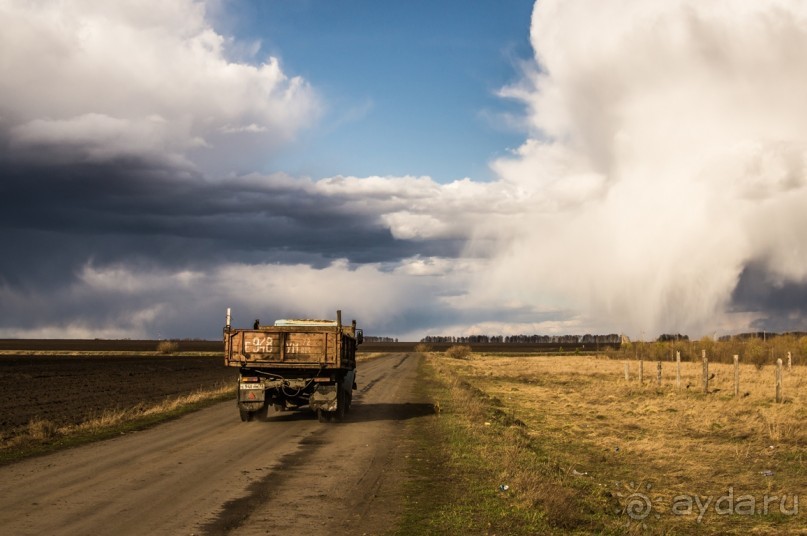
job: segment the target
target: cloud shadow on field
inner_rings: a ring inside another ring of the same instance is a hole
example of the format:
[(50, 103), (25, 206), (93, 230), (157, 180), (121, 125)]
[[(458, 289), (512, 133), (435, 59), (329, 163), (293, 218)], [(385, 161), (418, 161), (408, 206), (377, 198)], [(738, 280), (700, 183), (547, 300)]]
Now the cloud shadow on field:
[(345, 424), (365, 422), (382, 421), (402, 421), (436, 414), (433, 403), (370, 403), (366, 404), (359, 402), (353, 404), (344, 421)]

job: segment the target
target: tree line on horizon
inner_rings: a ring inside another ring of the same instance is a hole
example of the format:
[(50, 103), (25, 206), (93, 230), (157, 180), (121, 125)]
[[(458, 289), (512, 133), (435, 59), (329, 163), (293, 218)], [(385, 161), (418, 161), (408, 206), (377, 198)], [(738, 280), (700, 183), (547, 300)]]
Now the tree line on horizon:
[(540, 344), (620, 344), (623, 336), (616, 334), (598, 335), (586, 334), (584, 335), (518, 335), (504, 336), (500, 335), (438, 336), (429, 335), (422, 338), (419, 342), (424, 343), (448, 343), (471, 344), (498, 344), (517, 343)]
[[(798, 338), (807, 336), (807, 332), (796, 331), (792, 332), (776, 332), (758, 331), (756, 332), (746, 332), (737, 334), (720, 336), (717, 340), (721, 342), (726, 342), (736, 340), (746, 340), (757, 339), (766, 340), (772, 338), (789, 336)], [(675, 342), (680, 341), (685, 342), (690, 340), (689, 335), (675, 334), (661, 334), (656, 340), (656, 342)]]
[[(613, 333), (602, 335), (589, 334), (581, 335), (527, 335), (523, 334), (506, 336), (500, 335), (479, 335), (461, 336), (429, 335), (422, 338), (417, 342), (424, 343), (486, 344), (608, 344), (612, 345), (631, 342), (627, 336)], [(787, 332), (781, 333), (760, 331), (721, 336), (718, 340), (722, 341), (758, 339), (764, 340), (776, 337), (790, 336), (799, 337), (807, 336), (807, 332)], [(691, 342), (690, 338), (687, 334), (673, 333), (666, 333), (658, 336), (654, 342)], [(382, 336), (365, 336), (364, 340), (368, 342), (398, 342), (398, 338)]]

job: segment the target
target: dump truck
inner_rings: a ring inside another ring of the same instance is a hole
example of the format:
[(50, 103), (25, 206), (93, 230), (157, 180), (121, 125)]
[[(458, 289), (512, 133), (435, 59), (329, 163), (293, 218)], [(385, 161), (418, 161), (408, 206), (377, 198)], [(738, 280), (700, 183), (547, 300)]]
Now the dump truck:
[(307, 408), (315, 412), (321, 422), (343, 419), (352, 402), (352, 391), (356, 389), (356, 349), (363, 339), (362, 330), (357, 328), (355, 319), (348, 325), (342, 325), (341, 311), (336, 311), (336, 320), (287, 319), (278, 320), (271, 326), (262, 327), (257, 320), (251, 328), (234, 328), (231, 324), (231, 314), (228, 308), (224, 336), (225, 365), (239, 368), (237, 402), (241, 420), (265, 419), (270, 408), (283, 411)]

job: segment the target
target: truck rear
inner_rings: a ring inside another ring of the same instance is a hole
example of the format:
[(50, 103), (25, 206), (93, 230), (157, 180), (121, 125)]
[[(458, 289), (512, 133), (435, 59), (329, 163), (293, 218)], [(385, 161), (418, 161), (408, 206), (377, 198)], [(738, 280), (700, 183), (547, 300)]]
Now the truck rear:
[(356, 387), (356, 348), (362, 341), (362, 331), (357, 329), (355, 319), (349, 326), (341, 323), (341, 311), (337, 311), (336, 320), (277, 320), (273, 326), (261, 327), (257, 323), (250, 329), (233, 328), (230, 324), (230, 309), (224, 329), (225, 365), (240, 368), (237, 403), (242, 421), (249, 421), (256, 417), (265, 419), (271, 406), (280, 411), (307, 408), (316, 412), (320, 421), (341, 420), (352, 403), (352, 392)]

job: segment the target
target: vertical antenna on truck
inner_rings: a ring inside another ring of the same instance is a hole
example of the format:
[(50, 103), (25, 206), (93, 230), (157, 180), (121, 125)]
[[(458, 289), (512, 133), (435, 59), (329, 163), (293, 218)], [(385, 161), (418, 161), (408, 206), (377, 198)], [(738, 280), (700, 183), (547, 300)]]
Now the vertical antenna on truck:
[(336, 314), (337, 316), (337, 327), (341, 328), (342, 324), (341, 319), (341, 310), (337, 310)]

